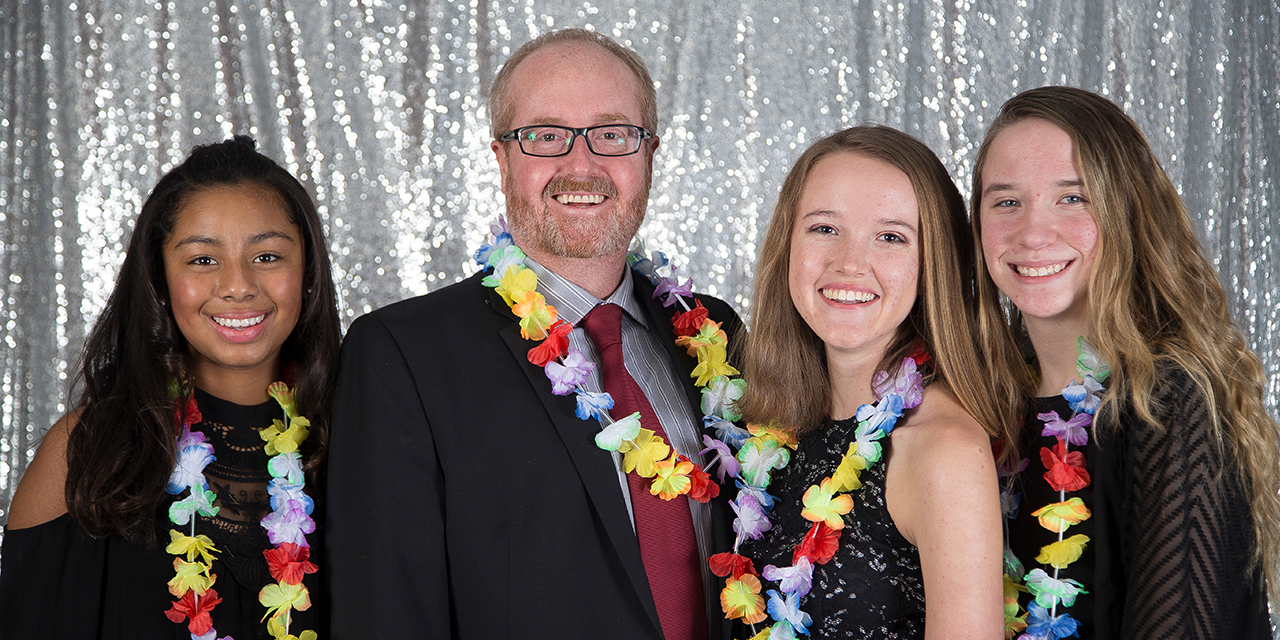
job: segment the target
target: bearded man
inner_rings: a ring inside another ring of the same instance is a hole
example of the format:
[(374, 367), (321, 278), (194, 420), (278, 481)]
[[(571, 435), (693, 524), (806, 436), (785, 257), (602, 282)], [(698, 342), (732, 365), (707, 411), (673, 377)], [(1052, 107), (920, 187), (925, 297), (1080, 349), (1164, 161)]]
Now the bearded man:
[[(483, 285), (483, 271), (458, 284), (375, 311), (353, 323), (343, 344), (329, 452), (327, 556), (335, 638), (631, 638), (685, 640), (728, 637), (706, 557), (729, 547), (731, 516), (724, 495), (705, 503), (680, 495), (665, 501), (649, 490), (650, 482), (624, 470), (619, 456), (596, 445), (601, 422), (577, 418), (574, 395), (557, 395), (549, 375), (529, 355), (536, 343), (522, 336), (521, 322), (502, 290)], [(627, 268), (627, 246), (644, 218), (658, 138), (655, 91), (649, 74), (638, 54), (595, 32), (572, 29), (548, 33), (518, 49), (496, 76), (490, 98), (494, 153), (501, 171), (511, 238), (524, 253), (523, 265), (537, 275), (537, 290), (571, 327), (567, 343), (597, 365), (578, 388), (615, 396), (614, 418), (636, 409), (644, 428), (658, 432), (679, 453), (701, 462), (700, 396), (689, 377), (697, 362), (673, 342), (672, 311), (653, 298), (654, 285)], [(697, 297), (732, 338), (742, 324), (732, 310), (718, 299)]]

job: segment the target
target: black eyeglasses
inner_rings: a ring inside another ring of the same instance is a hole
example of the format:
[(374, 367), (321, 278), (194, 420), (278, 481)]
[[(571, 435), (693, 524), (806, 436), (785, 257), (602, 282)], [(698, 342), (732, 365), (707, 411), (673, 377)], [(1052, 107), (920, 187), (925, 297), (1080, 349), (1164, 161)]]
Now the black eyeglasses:
[(583, 136), (591, 153), (602, 156), (624, 156), (636, 153), (639, 149), (642, 141), (652, 137), (652, 132), (633, 125), (615, 124), (580, 128), (543, 125), (522, 127), (507, 132), (498, 137), (498, 141), (518, 141), (521, 151), (527, 155), (541, 157), (557, 157), (569, 154), (577, 136)]

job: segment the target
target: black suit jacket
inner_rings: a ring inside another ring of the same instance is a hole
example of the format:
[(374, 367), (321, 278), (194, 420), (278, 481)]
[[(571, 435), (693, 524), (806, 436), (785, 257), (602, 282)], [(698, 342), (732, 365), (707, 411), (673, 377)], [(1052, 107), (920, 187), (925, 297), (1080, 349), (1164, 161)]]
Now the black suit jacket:
[[(335, 400), (327, 486), (328, 514), (325, 568), (330, 572), (334, 638), (662, 638), (658, 618), (612, 457), (593, 443), (599, 423), (576, 418), (574, 396), (555, 396), (543, 371), (526, 360), (534, 343), (520, 337), (517, 317), (477, 275), (442, 290), (385, 307), (358, 319), (345, 336)], [(650, 298), (654, 287), (643, 277), (635, 277), (635, 293), (659, 335), (699, 417), (700, 395), (688, 376), (697, 362), (674, 344), (669, 310)], [(713, 552), (729, 549), (731, 515), (725, 490), (713, 503)], [(739, 318), (724, 302), (700, 296), (712, 319), (722, 321), (731, 338), (742, 328)], [(711, 637), (728, 637), (715, 590), (707, 597)]]

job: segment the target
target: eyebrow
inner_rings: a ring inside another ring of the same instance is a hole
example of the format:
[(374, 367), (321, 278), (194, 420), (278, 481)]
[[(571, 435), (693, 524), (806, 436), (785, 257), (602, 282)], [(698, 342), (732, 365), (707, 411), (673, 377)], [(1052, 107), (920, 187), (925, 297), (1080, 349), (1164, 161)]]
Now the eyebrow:
[[(294, 243), (295, 239), (283, 232), (272, 230), (259, 233), (248, 239), (247, 245), (254, 245), (272, 239), (279, 239)], [(190, 236), (178, 242), (173, 248), (180, 248), (187, 245), (205, 245), (220, 248), (223, 246), (222, 242), (215, 238), (207, 236)]]
[(916, 226), (904, 221), (894, 218), (881, 218), (876, 220), (877, 225), (882, 226), (895, 226), (900, 227), (912, 232), (916, 232)]
[[(1007, 183), (994, 183), (984, 187), (983, 194), (984, 197), (992, 192), (1014, 190), (1014, 185)], [(1074, 179), (1060, 180), (1053, 185), (1060, 188), (1065, 187), (1084, 187), (1083, 180), (1078, 179)]]
[[(593, 120), (598, 123), (628, 123), (629, 119), (626, 115), (618, 113), (606, 113), (596, 115)], [(564, 119), (556, 117), (544, 117), (540, 118), (536, 118), (527, 126), (540, 125), (551, 125), (564, 126)]]

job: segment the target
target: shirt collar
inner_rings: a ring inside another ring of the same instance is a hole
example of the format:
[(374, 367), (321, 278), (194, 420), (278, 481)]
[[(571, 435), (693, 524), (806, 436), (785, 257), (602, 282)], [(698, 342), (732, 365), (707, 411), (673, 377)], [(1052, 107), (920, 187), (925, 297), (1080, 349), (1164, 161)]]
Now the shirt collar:
[(567, 279), (541, 265), (531, 257), (526, 256), (524, 264), (538, 276), (537, 289), (557, 311), (558, 317), (576, 326), (589, 311), (599, 304), (612, 303), (621, 307), (634, 321), (647, 330), (648, 324), (641, 306), (633, 294), (633, 275), (630, 268), (625, 268), (622, 281), (616, 290), (606, 299), (602, 301)]

